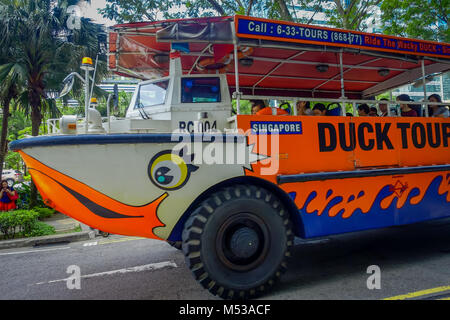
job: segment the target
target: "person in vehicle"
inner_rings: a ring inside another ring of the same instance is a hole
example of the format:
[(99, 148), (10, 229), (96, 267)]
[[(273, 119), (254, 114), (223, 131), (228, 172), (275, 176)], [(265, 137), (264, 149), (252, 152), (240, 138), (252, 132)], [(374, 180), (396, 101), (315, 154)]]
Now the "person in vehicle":
[(252, 100), (251, 103), (251, 109), (252, 115), (256, 115), (259, 111), (265, 108), (266, 108), (266, 106), (263, 100)]
[(275, 115), (289, 115), (289, 113), (285, 110), (280, 108), (276, 108), (266, 107), (257, 112), (256, 115), (274, 115), (274, 111), (275, 113)]
[(325, 116), (326, 114), (327, 109), (326, 109), (325, 105), (321, 103), (318, 103), (314, 105), (313, 110), (313, 115), (316, 116)]
[[(263, 100), (253, 100), (252, 102), (251, 100), (252, 106), (252, 114), (255, 115), (273, 115), (273, 111), (271, 107), (266, 107), (266, 106)], [(280, 108), (275, 108), (276, 110), (276, 115), (288, 115), (288, 112)]]
[[(380, 103), (379, 105), (380, 113), (381, 111), (380, 117), (387, 117), (388, 115), (388, 104), (384, 103)], [(381, 99), (379, 100), (381, 101), (388, 101), (388, 99), (383, 98)]]
[[(417, 117), (418, 115), (417, 111), (415, 110), (413, 105), (403, 104), (400, 103), (401, 115), (401, 116), (408, 117)], [(400, 94), (402, 95), (397, 96), (396, 101), (403, 102), (408, 102), (415, 101), (411, 99), (409, 95), (405, 94)]]
[(378, 111), (376, 107), (370, 107), (369, 116), (373, 116), (377, 117), (378, 115)]
[(286, 111), (286, 114), (289, 115), (293, 114), (293, 110), (292, 107), (289, 102), (285, 102), (281, 103), (278, 109), (280, 109), (280, 112), (279, 110), (277, 110), (277, 114), (284, 114), (281, 111), (282, 110)]
[(341, 104), (337, 102), (333, 102), (335, 103), (330, 103), (326, 108), (327, 110), (325, 115), (330, 116), (340, 116), (342, 115), (341, 110)]
[(310, 102), (308, 101), (298, 101), (296, 105), (297, 111), (297, 115), (313, 115), (313, 112), (310, 107)]
[[(431, 105), (431, 110), (430, 115), (433, 117), (449, 118), (450, 114), (449, 108), (443, 105)], [(439, 94), (433, 94), (428, 97), (428, 101), (433, 102), (442, 103), (442, 100)]]
[(369, 106), (366, 104), (362, 104), (358, 106), (358, 115), (361, 116), (369, 116), (370, 110)]

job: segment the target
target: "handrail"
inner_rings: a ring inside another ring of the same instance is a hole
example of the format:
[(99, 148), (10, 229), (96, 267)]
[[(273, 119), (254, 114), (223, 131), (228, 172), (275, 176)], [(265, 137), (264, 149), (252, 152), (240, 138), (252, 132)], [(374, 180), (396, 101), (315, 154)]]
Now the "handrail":
[[(294, 105), (298, 101), (321, 102), (333, 103), (337, 102), (341, 104), (352, 104), (353, 111), (353, 115), (356, 115), (356, 104), (361, 104), (376, 105), (378, 110), (380, 104), (395, 105), (403, 104), (412, 105), (421, 105), (422, 110), (427, 108), (424, 108), (425, 105), (431, 106), (434, 105), (442, 106), (440, 105), (446, 105), (446, 102), (440, 102), (418, 101), (403, 101), (381, 100), (367, 100), (359, 99), (337, 98), (333, 99), (327, 98), (313, 98), (277, 96), (251, 95), (242, 95), (240, 99), (247, 100), (284, 100), (282, 101), (290, 100), (294, 102)], [(397, 116), (400, 116), (400, 111), (399, 113), (397, 109)], [(426, 117), (430, 117), (426, 111)], [(344, 113), (342, 109), (343, 116), (345, 116), (345, 111)]]

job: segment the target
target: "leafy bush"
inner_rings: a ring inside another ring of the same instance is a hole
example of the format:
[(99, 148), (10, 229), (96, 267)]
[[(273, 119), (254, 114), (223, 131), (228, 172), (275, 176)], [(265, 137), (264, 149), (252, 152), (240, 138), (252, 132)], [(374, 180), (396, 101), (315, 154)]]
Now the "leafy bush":
[(40, 221), (35, 221), (30, 231), (29, 232), (24, 234), (25, 237), (33, 237), (51, 235), (56, 233), (56, 232), (53, 226), (48, 225)]
[[(31, 193), (31, 190), (30, 183), (26, 182), (14, 185), (14, 189), (18, 192), (19, 197), (17, 201), (17, 205), (18, 209), (30, 209), (29, 204), (30, 197)], [(45, 205), (38, 191), (37, 206), (40, 207), (45, 207)]]
[(4, 235), (5, 239), (11, 239), (15, 237), (16, 233), (19, 233), (23, 235), (31, 233), (37, 221), (39, 215), (36, 211), (30, 210), (14, 210), (16, 211), (2, 212), (0, 214), (0, 230)]
[(6, 239), (15, 237), (14, 236), (15, 230), (17, 225), (15, 220), (12, 214), (8, 212), (1, 212), (0, 215), (0, 230), (4, 235)]
[(43, 220), (43, 219), (51, 217), (56, 211), (53, 209), (45, 207), (36, 207), (32, 209), (39, 213), (39, 220)]

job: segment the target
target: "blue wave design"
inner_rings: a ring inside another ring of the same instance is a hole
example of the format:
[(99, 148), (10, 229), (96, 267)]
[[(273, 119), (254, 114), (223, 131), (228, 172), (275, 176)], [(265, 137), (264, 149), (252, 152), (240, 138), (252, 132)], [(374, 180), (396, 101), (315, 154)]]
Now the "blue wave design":
[[(448, 191), (439, 196), (439, 188), (443, 180), (443, 175), (438, 175), (432, 181), (426, 190), (423, 198), (418, 204), (412, 205), (410, 200), (419, 195), (421, 191), (417, 188), (413, 188), (410, 192), (406, 201), (402, 208), (398, 209), (397, 206), (398, 198), (394, 198), (389, 207), (385, 209), (381, 208), (381, 202), (386, 198), (394, 194), (389, 185), (384, 186), (379, 192), (371, 207), (367, 213), (363, 213), (361, 209), (356, 209), (349, 218), (342, 218), (343, 210), (333, 217), (329, 217), (329, 210), (337, 204), (343, 201), (342, 196), (336, 196), (330, 200), (327, 206), (322, 213), (318, 216), (318, 209), (311, 213), (307, 213), (306, 209), (309, 204), (317, 195), (317, 191), (312, 191), (307, 198), (303, 207), (299, 211), (305, 229), (305, 233), (304, 237), (308, 238), (313, 237), (350, 232), (407, 224), (450, 216), (450, 204), (446, 199)], [(449, 182), (447, 174), (447, 184)]]

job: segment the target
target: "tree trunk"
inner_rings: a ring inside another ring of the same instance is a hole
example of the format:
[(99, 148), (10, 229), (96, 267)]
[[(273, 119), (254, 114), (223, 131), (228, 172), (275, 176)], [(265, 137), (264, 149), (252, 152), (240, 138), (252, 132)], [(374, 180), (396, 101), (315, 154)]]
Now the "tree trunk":
[(3, 102), (3, 111), (2, 128), (0, 138), (0, 171), (2, 174), (3, 170), (3, 166), (4, 160), (6, 156), (7, 150), (7, 135), (8, 129), (9, 107), (11, 99), (11, 98), (7, 97)]
[[(31, 100), (31, 105), (32, 113), (31, 111), (32, 131), (32, 136), (38, 136), (39, 134), (39, 130), (42, 118), (41, 111), (41, 104), (40, 97), (33, 97)], [(37, 200), (38, 192), (36, 187), (33, 181), (32, 181), (31, 185), (30, 204), (29, 203), (30, 209), (37, 206)]]
[(225, 16), (226, 14), (225, 10), (223, 8), (217, 1), (213, 0), (207, 0), (211, 5), (214, 9), (215, 10), (222, 16)]
[(292, 17), (286, 4), (285, 0), (276, 0), (280, 10), (281, 19), (287, 21), (293, 21)]
[(32, 136), (38, 136), (39, 134), (40, 125), (42, 120), (42, 117), (40, 109), (40, 100), (38, 105), (31, 105), (32, 109), (31, 115), (32, 127)]

